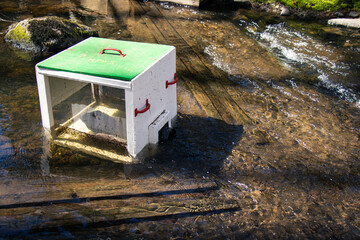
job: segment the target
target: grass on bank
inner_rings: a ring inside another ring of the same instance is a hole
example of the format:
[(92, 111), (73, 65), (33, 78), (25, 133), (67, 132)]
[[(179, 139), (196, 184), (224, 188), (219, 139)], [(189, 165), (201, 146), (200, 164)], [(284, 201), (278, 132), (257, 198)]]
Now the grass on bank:
[(342, 9), (354, 9), (358, 11), (360, 11), (360, 0), (256, 0), (264, 3), (279, 2), (289, 7), (293, 8), (306, 9), (320, 11), (336, 11)]

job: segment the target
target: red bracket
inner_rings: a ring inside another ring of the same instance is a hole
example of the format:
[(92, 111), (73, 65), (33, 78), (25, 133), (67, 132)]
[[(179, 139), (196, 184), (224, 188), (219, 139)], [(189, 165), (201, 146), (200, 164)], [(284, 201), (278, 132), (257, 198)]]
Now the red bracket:
[(101, 54), (105, 53), (106, 50), (111, 50), (119, 52), (121, 57), (125, 57), (126, 55), (127, 54), (123, 54), (121, 51), (121, 50), (113, 48), (104, 48), (103, 50), (98, 53)]
[(151, 106), (148, 101), (148, 99), (146, 99), (146, 107), (144, 109), (140, 110), (139, 111), (136, 107), (135, 112), (135, 118), (139, 113), (143, 113), (150, 109), (150, 105)]
[(167, 89), (169, 85), (171, 85), (175, 84), (178, 80), (177, 74), (175, 72), (174, 77), (174, 81), (171, 82), (167, 81), (166, 82), (166, 87)]

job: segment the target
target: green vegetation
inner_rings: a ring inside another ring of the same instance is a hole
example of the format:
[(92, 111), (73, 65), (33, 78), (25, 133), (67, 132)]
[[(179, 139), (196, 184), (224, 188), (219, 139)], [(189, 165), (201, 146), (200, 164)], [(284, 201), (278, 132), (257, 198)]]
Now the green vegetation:
[(15, 41), (15, 42), (22, 41), (26, 43), (29, 43), (30, 41), (30, 34), (27, 32), (25, 27), (20, 24), (17, 24), (15, 28), (9, 31), (9, 32), (5, 37), (10, 40)]
[(294, 8), (307, 9), (319, 11), (336, 11), (340, 9), (354, 9), (358, 11), (360, 11), (360, 1), (358, 0), (255, 0), (264, 3), (279, 2), (289, 7)]

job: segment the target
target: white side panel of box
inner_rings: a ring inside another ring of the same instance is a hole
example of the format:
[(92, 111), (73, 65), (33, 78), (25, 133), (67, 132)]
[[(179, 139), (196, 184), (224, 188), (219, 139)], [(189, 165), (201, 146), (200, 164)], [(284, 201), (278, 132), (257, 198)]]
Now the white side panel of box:
[[(169, 113), (170, 117), (170, 119), (174, 119), (177, 115), (177, 87), (176, 89), (177, 84), (172, 84), (174, 85), (169, 85), (165, 92), (165, 98), (167, 99), (166, 104), (166, 108)], [(174, 81), (174, 74), (168, 81), (170, 82)], [(174, 61), (176, 61), (175, 58)], [(176, 64), (175, 62), (174, 64)]]
[[(177, 113), (176, 102), (176, 84), (166, 88), (166, 81), (173, 81), (176, 70), (176, 52), (174, 47), (170, 52), (147, 69), (142, 73), (132, 80), (132, 91), (126, 90), (126, 101), (127, 107), (126, 111), (127, 121), (127, 135), (128, 151), (132, 156), (136, 156), (149, 142), (149, 125), (157, 119), (166, 109), (169, 113), (171, 118), (175, 117)], [(144, 113), (140, 113), (135, 118), (135, 109), (141, 110), (145, 108), (147, 98), (150, 105), (150, 109)]]

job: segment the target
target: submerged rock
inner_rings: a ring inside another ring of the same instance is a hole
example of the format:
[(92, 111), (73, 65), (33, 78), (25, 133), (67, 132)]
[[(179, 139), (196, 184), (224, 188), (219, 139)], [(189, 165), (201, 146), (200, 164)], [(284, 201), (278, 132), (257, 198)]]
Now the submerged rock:
[(97, 33), (87, 26), (63, 18), (52, 16), (46, 16), (46, 17), (27, 19), (20, 22), (12, 24), (8, 29), (4, 38), (6, 42), (10, 43), (17, 48), (32, 52), (36, 54), (63, 50), (90, 36), (97, 36)]

